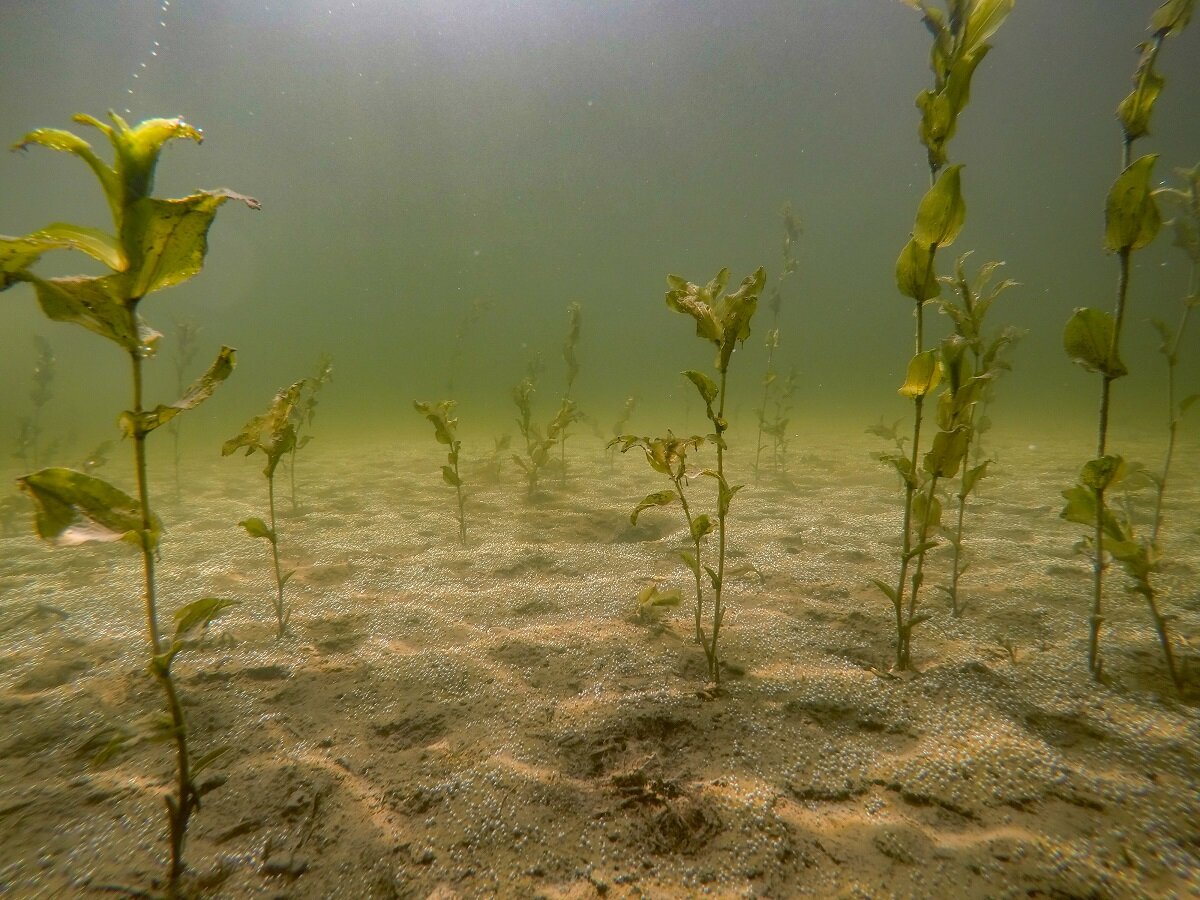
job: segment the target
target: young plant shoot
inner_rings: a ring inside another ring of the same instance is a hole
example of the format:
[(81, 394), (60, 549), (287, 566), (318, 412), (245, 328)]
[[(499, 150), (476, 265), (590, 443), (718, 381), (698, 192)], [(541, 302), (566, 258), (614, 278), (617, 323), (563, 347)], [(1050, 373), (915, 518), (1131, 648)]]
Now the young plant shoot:
[[(39, 129), (27, 134), (17, 147), (41, 146), (73, 154), (88, 164), (103, 190), (112, 219), (112, 231), (60, 222), (19, 238), (0, 237), (0, 291), (20, 282), (32, 285), (43, 313), (52, 320), (75, 323), (115, 343), (130, 360), (132, 407), (119, 415), (120, 427), (132, 443), (137, 499), (103, 480), (72, 469), (48, 467), (18, 479), (35, 504), (37, 533), (44, 539), (65, 547), (91, 541), (129, 543), (141, 552), (143, 576), (143, 601), (149, 658), (148, 669), (163, 691), (167, 714), (150, 739), (172, 742), (175, 750), (175, 787), (165, 797), (170, 855), (166, 893), (175, 896), (184, 866), (185, 839), (191, 815), (201, 804), (194, 778), (226, 749), (221, 747), (194, 758), (186, 718), (171, 668), (177, 655), (233, 601), (209, 597), (183, 605), (174, 612), (174, 631), (168, 639), (161, 632), (155, 568), (163, 526), (151, 506), (146, 441), (151, 432), (206, 400), (234, 368), (234, 350), (223, 347), (212, 365), (175, 402), (147, 409), (143, 394), (143, 364), (155, 354), (160, 335), (141, 317), (140, 306), (148, 295), (192, 278), (201, 270), (207, 251), (206, 235), (220, 205), (233, 198), (257, 210), (258, 202), (226, 190), (200, 191), (178, 200), (152, 197), (155, 171), (163, 145), (172, 140), (201, 140), (201, 132), (179, 119), (151, 119), (132, 127), (111, 111), (109, 124), (82, 114), (73, 120), (98, 130), (113, 146), (113, 163), (106, 163), (85, 139), (67, 130)], [(55, 249), (73, 249), (87, 254), (108, 271), (100, 275), (42, 278), (31, 270), (43, 254)]]
[[(186, 375), (194, 360), (198, 349), (197, 342), (199, 327), (197, 323), (189, 319), (184, 319), (176, 322), (174, 349), (174, 363), (177, 391), (182, 394), (186, 381)], [(180, 420), (177, 418), (168, 423), (168, 430), (172, 437), (173, 463), (175, 495), (176, 503), (180, 499), (181, 489), (180, 465), (181, 461)]]
[(577, 302), (572, 302), (568, 309), (568, 330), (563, 347), (563, 356), (566, 367), (566, 384), (559, 410), (548, 429), (548, 435), (557, 436), (560, 452), (560, 480), (565, 486), (566, 478), (565, 443), (568, 436), (568, 427), (579, 419), (581, 415), (572, 396), (574, 387), (580, 368), (577, 356), (577, 351), (581, 330), (581, 305)]
[(275, 472), (282, 458), (292, 450), (296, 440), (295, 409), (307, 381), (302, 379), (276, 394), (270, 407), (266, 412), (249, 420), (240, 433), (223, 443), (221, 455), (226, 456), (244, 448), (248, 456), (259, 450), (266, 458), (263, 474), (267, 478), (269, 523), (258, 517), (249, 517), (237, 523), (252, 537), (265, 539), (269, 542), (277, 592), (272, 601), (277, 627), (277, 639), (284, 637), (290, 618), (290, 608), (285, 602), (284, 589), (294, 570), (283, 571), (280, 564), (275, 497)]
[(939, 435), (948, 432), (951, 436), (940, 439), (947, 442), (963, 441), (956, 522), (945, 529), (953, 551), (951, 582), (944, 589), (950, 597), (953, 617), (961, 617), (967, 604), (959, 595), (959, 581), (969, 564), (964, 561), (963, 538), (967, 500), (988, 471), (991, 459), (972, 460), (972, 450), (978, 458), (979, 437), (987, 428), (986, 406), (991, 400), (997, 378), (1010, 367), (1006, 359), (1007, 351), (1019, 337), (1018, 329), (1008, 327), (988, 339), (984, 336), (986, 315), (999, 294), (1017, 283), (1009, 278), (991, 286), (991, 277), (1002, 263), (990, 262), (981, 267), (973, 280), (964, 273), (969, 251), (959, 256), (954, 276), (941, 279), (953, 287), (957, 296), (941, 296), (938, 301), (941, 311), (954, 321), (954, 335), (943, 346), (943, 369), (948, 375), (948, 386), (939, 399), (938, 413)]
[(541, 470), (546, 467), (550, 460), (550, 452), (557, 441), (557, 435), (543, 436), (541, 429), (532, 419), (532, 396), (535, 391), (536, 378), (535, 373), (531, 371), (512, 392), (513, 400), (519, 411), (517, 422), (519, 432), (524, 440), (525, 448), (524, 456), (514, 453), (511, 458), (527, 477), (527, 496), (532, 499), (537, 492)]
[(1148, 134), (1153, 106), (1166, 81), (1154, 68), (1165, 39), (1182, 31), (1191, 16), (1191, 0), (1169, 0), (1155, 10), (1150, 23), (1151, 38), (1142, 44), (1132, 92), (1118, 105), (1117, 116), (1122, 128), (1122, 170), (1108, 192), (1105, 209), (1104, 248), (1118, 259), (1116, 302), (1113, 314), (1091, 308), (1077, 308), (1065, 328), (1063, 342), (1067, 357), (1101, 378), (1096, 454), (1083, 465), (1078, 482), (1062, 493), (1067, 502), (1060, 516), (1069, 521), (1089, 526), (1093, 573), (1088, 658), (1089, 670), (1097, 681), (1104, 680), (1104, 671), (1100, 648), (1100, 630), (1103, 623), (1103, 591), (1106, 553), (1122, 565), (1134, 588), (1147, 601), (1171, 678), (1178, 688), (1182, 679), (1175, 666), (1166, 619), (1160, 612), (1151, 577), (1160, 562), (1155, 541), (1137, 535), (1130, 517), (1108, 505), (1107, 492), (1119, 485), (1129, 470), (1125, 458), (1107, 451), (1112, 384), (1129, 373), (1121, 355), (1121, 338), (1126, 317), (1133, 254), (1153, 242), (1163, 224), (1153, 184), (1155, 153), (1132, 159), (1133, 142)]
[(771, 438), (773, 446), (772, 467), (778, 471), (781, 464), (781, 450), (786, 447), (787, 415), (795, 389), (795, 370), (793, 366), (786, 385), (781, 389), (775, 367), (775, 356), (780, 344), (779, 316), (782, 304), (782, 288), (787, 279), (796, 271), (798, 265), (794, 248), (800, 233), (800, 226), (789, 204), (784, 207), (783, 271), (771, 289), (767, 305), (772, 314), (772, 323), (765, 340), (767, 355), (766, 369), (762, 379), (763, 392), (760, 405), (756, 410), (758, 422), (754, 468), (755, 483), (757, 484), (761, 473), (761, 456), (765, 446), (764, 435)]
[(310, 432), (314, 421), (322, 388), (333, 379), (332, 357), (326, 353), (320, 356), (315, 374), (303, 382), (305, 386), (298, 401), (293, 410), (296, 439), (289, 454), (290, 499), (293, 512), (298, 509), (296, 486), (296, 462), (298, 450), (303, 449), (314, 438)]
[[(915, 103), (921, 112), (920, 139), (926, 149), (931, 185), (920, 203), (911, 235), (896, 263), (896, 280), (900, 293), (914, 302), (914, 351), (899, 393), (914, 403), (910, 454), (884, 454), (881, 458), (897, 469), (905, 490), (899, 569), (895, 584), (872, 580), (894, 606), (896, 623), (896, 669), (910, 669), (912, 630), (930, 616), (918, 610), (925, 554), (938, 544), (931, 536), (940, 519), (941, 504), (936, 493), (938, 480), (956, 475), (966, 449), (968, 429), (964, 421), (969, 403), (951, 401), (942, 428), (924, 457), (920, 456), (924, 403), (946, 374), (945, 363), (961, 367), (964, 347), (953, 338), (941, 348), (925, 349), (924, 308), (941, 294), (934, 261), (938, 250), (952, 244), (963, 227), (966, 209), (961, 190), (961, 165), (948, 165), (947, 144), (955, 133), (958, 117), (968, 102), (971, 75), (991, 47), (987, 42), (1012, 10), (1012, 0), (949, 0), (949, 14), (918, 0), (905, 1), (922, 14), (922, 19), (934, 38), (931, 53), (934, 87), (920, 92)], [(951, 373), (951, 393), (963, 385), (955, 380), (965, 375), (961, 368)]]
[(455, 488), (457, 500), (457, 513), (460, 543), (465, 546), (467, 542), (465, 520), (463, 483), (459, 471), (459, 463), (461, 443), (456, 436), (457, 418), (452, 418), (451, 414), (456, 404), (454, 400), (445, 400), (435, 403), (414, 401), (414, 408), (434, 426), (435, 440), (448, 448), (447, 463), (441, 467), (442, 477), (445, 483)]
[[(724, 587), (729, 577), (753, 570), (752, 565), (726, 568), (728, 540), (728, 514), (732, 498), (742, 486), (729, 484), (725, 474), (726, 432), (728, 428), (725, 412), (729, 364), (736, 346), (750, 336), (750, 324), (766, 279), (761, 267), (731, 293), (725, 293), (730, 271), (723, 269), (703, 287), (673, 274), (667, 277), (669, 288), (665, 297), (668, 307), (695, 319), (697, 336), (714, 343), (717, 349), (715, 365), (719, 375), (719, 383), (696, 369), (682, 373), (696, 387), (714, 431), (707, 436), (649, 438), (626, 435), (613, 440), (625, 451), (635, 446), (642, 448), (650, 467), (670, 478), (674, 489), (650, 493), (634, 510), (630, 520), (635, 523), (640, 512), (654, 506), (664, 506), (678, 501), (684, 511), (693, 550), (681, 552), (681, 558), (692, 572), (696, 588), (695, 639), (705, 653), (709, 680), (719, 688), (721, 675), (719, 638), (725, 612)], [(717, 488), (716, 523), (709, 514), (694, 514), (685, 490), (689, 478), (698, 475), (713, 478)], [(691, 473), (687, 468), (687, 455), (707, 440), (716, 446), (717, 466)], [(703, 540), (715, 529), (717, 533), (716, 567), (703, 563)], [(704, 628), (704, 598), (703, 581), (706, 574), (712, 590), (710, 630)]]

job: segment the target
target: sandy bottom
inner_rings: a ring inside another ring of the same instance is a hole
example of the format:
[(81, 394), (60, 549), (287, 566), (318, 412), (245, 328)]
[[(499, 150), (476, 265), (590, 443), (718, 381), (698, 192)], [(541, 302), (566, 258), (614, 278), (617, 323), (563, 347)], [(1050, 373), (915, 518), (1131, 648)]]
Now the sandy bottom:
[[(470, 546), (461, 548), (433, 442), (382, 451), (376, 468), (315, 444), (300, 464), (301, 511), (280, 520), (281, 551), (297, 572), (287, 591), (295, 610), (289, 637), (275, 641), (265, 543), (248, 539), (234, 523), (266, 508), (258, 458), (196, 462), (180, 504), (163, 484), (162, 593), (166, 609), (207, 594), (244, 600), (175, 665), (198, 754), (223, 743), (233, 748), (202, 777), (203, 803), (188, 837), (189, 890), (199, 896), (262, 897), (1179, 897), (1200, 895), (1200, 713), (1172, 692), (1144, 606), (1114, 573), (1103, 640), (1111, 684), (1095, 685), (1085, 672), (1089, 563), (1072, 550), (1081, 530), (1058, 519), (1059, 491), (1072, 480), (1079, 448), (1005, 448), (970, 515), (967, 617), (952, 619), (942, 592), (948, 553), (932, 556), (925, 595), (932, 619), (915, 634), (916, 675), (895, 676), (892, 609), (868, 579), (894, 579), (900, 499), (895, 478), (868, 458), (869, 437), (857, 445), (819, 444), (793, 456), (790, 479), (768, 478), (734, 498), (731, 554), (754, 561), (766, 580), (733, 583), (722, 647), (730, 667), (722, 695), (707, 693), (686, 607), (655, 627), (630, 620), (632, 599), (647, 577), (686, 587), (679, 509), (650, 510), (631, 528), (627, 514), (644, 493), (668, 486), (632, 454), (614, 462), (582, 446), (570, 457), (567, 488), (552, 474), (541, 502), (529, 503), (511, 463), (490, 483), (481, 467), (468, 469)], [(0, 895), (73, 898), (121, 888), (154, 892), (166, 866), (162, 793), (170, 783), (171, 758), (165, 745), (138, 742), (96, 767), (93, 738), (115, 722), (134, 728), (162, 706), (145, 666), (137, 559), (121, 547), (54, 549), (38, 543), (23, 527), (0, 544)], [(1200, 471), (1186, 452), (1175, 480), (1161, 584), (1194, 689), (1200, 674)]]

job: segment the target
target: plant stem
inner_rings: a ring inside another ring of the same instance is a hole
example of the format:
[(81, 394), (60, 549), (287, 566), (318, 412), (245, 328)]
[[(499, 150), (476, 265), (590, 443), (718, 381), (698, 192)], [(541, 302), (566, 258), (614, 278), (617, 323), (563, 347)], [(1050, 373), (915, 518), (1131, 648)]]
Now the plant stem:
[(277, 586), (277, 595), (274, 604), (277, 621), (277, 638), (282, 638), (285, 633), (288, 618), (285, 613), (283, 593), (284, 589), (284, 581), (280, 567), (278, 549), (278, 537), (276, 527), (276, 512), (275, 508), (274, 475), (273, 470), (268, 476), (268, 492), (270, 525), (271, 537), (270, 541), (273, 563)]
[(695, 560), (696, 564), (693, 570), (696, 589), (695, 634), (696, 642), (703, 648), (711, 670), (711, 661), (712, 655), (703, 631), (702, 622), (703, 595), (701, 574), (701, 544), (693, 526), (693, 520), (684, 490), (683, 483), (686, 477), (683, 464), (681, 462), (679, 475), (671, 475), (685, 516), (695, 549)]
[[(1158, 547), (1158, 538), (1163, 519), (1163, 509), (1164, 497), (1175, 450), (1180, 419), (1180, 413), (1176, 405), (1176, 377), (1179, 349), (1183, 335), (1186, 330), (1192, 306), (1190, 302), (1185, 302), (1180, 321), (1170, 346), (1165, 348), (1168, 366), (1167, 377), (1168, 439), (1161, 475), (1157, 485), (1154, 514), (1150, 542), (1153, 547)], [(1188, 298), (1194, 298), (1200, 288), (1200, 264), (1192, 263), (1189, 285)]]
[(465, 524), (465, 519), (464, 498), (461, 481), (459, 476), (457, 454), (457, 447), (455, 451), (454, 470), (456, 485), (460, 541), (463, 546), (466, 546), (467, 538)]
[[(710, 675), (715, 685), (720, 686), (720, 674), (717, 647), (724, 610), (722, 599), (727, 537), (726, 520), (727, 514), (726, 503), (718, 500), (718, 555), (717, 576), (714, 588), (714, 609), (713, 613), (712, 650), (709, 660)], [(719, 407), (714, 424), (717, 439), (717, 459), (718, 491), (722, 492), (725, 488), (724, 465), (724, 440), (723, 435), (726, 428), (724, 412), (727, 389), (727, 369), (723, 369), (720, 374), (719, 397)]]
[(153, 663), (149, 668), (163, 689), (172, 723), (172, 735), (176, 746), (177, 797), (166, 796), (171, 857), (168, 880), (168, 894), (174, 897), (184, 866), (183, 853), (187, 827), (196, 797), (190, 778), (186, 720), (167, 664), (157, 663), (163, 651), (158, 625), (154, 550), (149, 536), (153, 527), (153, 518), (150, 503), (145, 446), (146, 434), (142, 429), (143, 397), (142, 354), (136, 349), (130, 352), (133, 393), (133, 409), (135, 425), (133, 437), (136, 476), (141, 513), (139, 541), (142, 553), (144, 578), (144, 603), (147, 629)]

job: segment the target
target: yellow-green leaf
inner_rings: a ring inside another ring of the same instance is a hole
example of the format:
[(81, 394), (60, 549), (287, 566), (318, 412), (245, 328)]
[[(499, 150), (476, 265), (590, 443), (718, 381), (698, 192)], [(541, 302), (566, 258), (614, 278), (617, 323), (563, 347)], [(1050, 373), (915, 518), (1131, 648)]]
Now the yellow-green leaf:
[(1157, 234), (1161, 226), (1161, 218), (1151, 183), (1152, 174), (1157, 155), (1150, 154), (1133, 161), (1118, 177), (1112, 186), (1107, 197), (1105, 243), (1107, 249), (1114, 252), (1136, 250), (1148, 245)]
[(903, 295), (922, 303), (939, 296), (940, 286), (933, 264), (934, 253), (914, 239), (910, 239), (902, 250), (896, 262), (896, 280), (898, 288)]
[[(142, 526), (142, 508), (139, 502), (105, 481), (71, 469), (55, 467), (41, 470), (17, 479), (19, 486), (34, 500), (36, 530), (41, 538), (61, 546), (72, 546), (90, 542), (106, 542), (127, 541), (137, 545)], [(161, 530), (161, 522), (154, 516), (147, 536), (150, 548), (156, 547)]]
[(1086, 369), (1113, 379), (1126, 375), (1128, 371), (1121, 360), (1115, 344), (1115, 321), (1109, 313), (1089, 308), (1077, 308), (1065, 328), (1063, 338), (1064, 350), (1072, 360)]
[(941, 377), (941, 370), (937, 350), (928, 350), (913, 356), (908, 365), (905, 382), (898, 391), (901, 395), (914, 400), (925, 396), (933, 390), (939, 382)]
[(926, 192), (919, 206), (912, 238), (926, 249), (947, 246), (952, 243), (959, 233), (965, 220), (966, 207), (961, 192), (961, 164), (944, 168), (934, 185)]

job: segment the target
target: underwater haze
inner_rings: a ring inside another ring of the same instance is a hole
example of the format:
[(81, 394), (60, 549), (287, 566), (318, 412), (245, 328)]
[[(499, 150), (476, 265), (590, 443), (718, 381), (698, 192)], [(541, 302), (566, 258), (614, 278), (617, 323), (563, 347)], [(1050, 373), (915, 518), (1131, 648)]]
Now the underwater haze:
[[(260, 215), (224, 215), (211, 233), (212, 252), (204, 276), (145, 306), (149, 322), (167, 335), (180, 317), (203, 322), (204, 357), (224, 342), (239, 350), (239, 373), (202, 417), (243, 420), (275, 389), (307, 374), (323, 351), (336, 360), (337, 378), (322, 413), (334, 433), (410, 428), (409, 400), (445, 395), (456, 330), (474, 302), (489, 306), (466, 340), (455, 390), (465, 422), (508, 428), (508, 392), (536, 356), (557, 380), (568, 303), (584, 306), (580, 401), (608, 426), (628, 394), (668, 417), (690, 396), (677, 372), (695, 364), (689, 337), (661, 302), (668, 271), (700, 282), (724, 265), (738, 278), (762, 264), (770, 284), (780, 275), (781, 207), (790, 202), (803, 228), (781, 315), (783, 369), (799, 366), (796, 434), (834, 422), (851, 429), (905, 414), (894, 389), (902, 381), (912, 309), (895, 290), (892, 267), (928, 178), (912, 97), (928, 83), (928, 37), (914, 12), (898, 2), (488, 2), (120, 2), (4, 5), (1, 116), (10, 143), (36, 127), (67, 127), (73, 113), (180, 116), (206, 132), (204, 145), (172, 146), (159, 170), (159, 194), (227, 186), (260, 199)], [(971, 218), (956, 246), (1007, 264), (1002, 275), (1020, 281), (993, 318), (1028, 330), (995, 416), (998, 428), (1019, 423), (1035, 442), (1046, 424), (1093, 420), (1095, 386), (1061, 354), (1061, 328), (1074, 306), (1111, 304), (1116, 262), (1102, 251), (1103, 199), (1120, 161), (1114, 106), (1125, 95), (1152, 4), (1115, 2), (1024, 3), (1011, 16), (975, 81), (955, 145)], [(35, 332), (53, 341), (62, 370), (47, 423), (93, 445), (124, 398), (121, 364), (77, 330), (41, 320), (29, 291), (8, 295), (0, 357), (0, 419), (7, 433), (26, 408)], [(1186, 282), (1186, 259), (1164, 239), (1138, 258), (1127, 354), (1135, 376), (1116, 386), (1123, 425), (1158, 425), (1162, 385), (1150, 317), (1173, 319)], [(20, 234), (59, 220), (104, 223), (103, 208), (85, 167), (36, 150), (3, 158), (4, 233)], [(1180, 35), (1159, 62), (1166, 81), (1151, 137), (1161, 180), (1200, 157), (1197, 29)], [(753, 400), (756, 376), (741, 363), (731, 388)], [(740, 354), (761, 360), (764, 315)], [(1197, 378), (1195, 353), (1186, 355), (1181, 381)]]

